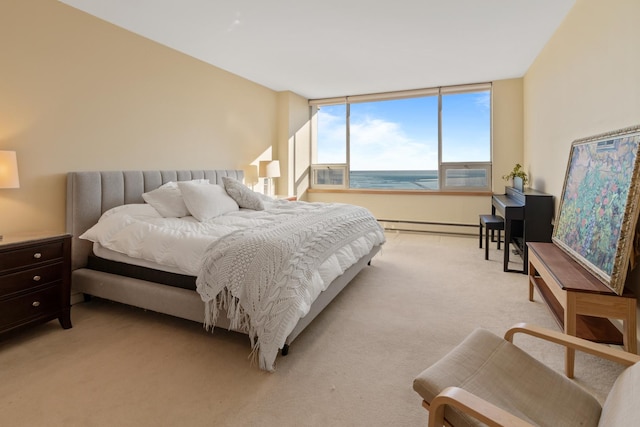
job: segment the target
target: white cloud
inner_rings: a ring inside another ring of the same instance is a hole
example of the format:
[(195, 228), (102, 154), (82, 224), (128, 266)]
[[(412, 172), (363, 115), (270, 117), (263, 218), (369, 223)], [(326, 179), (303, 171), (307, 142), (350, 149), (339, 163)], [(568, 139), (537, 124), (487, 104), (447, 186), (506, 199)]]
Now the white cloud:
[(478, 105), (487, 110), (490, 110), (491, 98), (491, 96), (489, 92), (484, 92), (482, 93), (477, 95), (475, 99), (475, 104)]
[(350, 128), (351, 142), (351, 170), (437, 170), (437, 141), (421, 141), (408, 136), (398, 124), (393, 122), (366, 117), (363, 121), (351, 124)]
[[(350, 164), (352, 170), (438, 170), (438, 146), (437, 125), (420, 121), (419, 110), (393, 111), (384, 110), (382, 103), (382, 108), (366, 109), (360, 106), (356, 114), (352, 113), (350, 127)], [(458, 95), (465, 97), (465, 111), (474, 104), (475, 113), (461, 121), (457, 116), (459, 112), (455, 102), (452, 106), (453, 115), (443, 125), (444, 140), (443, 161), (489, 161), (489, 148), (490, 133), (483, 120), (484, 114), (490, 114), (491, 97), (489, 92)], [(324, 163), (342, 163), (346, 161), (346, 132), (345, 105), (325, 107), (318, 113), (318, 120), (322, 133), (321, 149), (319, 155), (319, 160)], [(394, 121), (391, 117), (402, 117)], [(419, 128), (417, 134), (414, 128)]]

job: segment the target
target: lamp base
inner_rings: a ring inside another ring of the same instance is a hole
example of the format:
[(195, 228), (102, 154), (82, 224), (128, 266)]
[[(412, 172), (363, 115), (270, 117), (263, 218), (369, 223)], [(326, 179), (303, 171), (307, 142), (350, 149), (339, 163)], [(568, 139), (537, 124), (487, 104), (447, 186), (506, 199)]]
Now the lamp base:
[(273, 197), (274, 197), (274, 192), (273, 179), (271, 178), (264, 178), (264, 186), (263, 193), (268, 196)]

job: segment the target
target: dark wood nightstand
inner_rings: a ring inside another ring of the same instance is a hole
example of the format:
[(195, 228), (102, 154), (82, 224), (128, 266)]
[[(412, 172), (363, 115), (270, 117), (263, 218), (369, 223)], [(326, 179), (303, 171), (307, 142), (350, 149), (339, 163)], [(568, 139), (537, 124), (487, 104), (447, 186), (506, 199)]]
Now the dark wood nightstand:
[(47, 322), (57, 318), (64, 329), (71, 328), (70, 311), (71, 251), (71, 236), (67, 234), (32, 234), (28, 235), (5, 236), (0, 243), (0, 335), (29, 326)]

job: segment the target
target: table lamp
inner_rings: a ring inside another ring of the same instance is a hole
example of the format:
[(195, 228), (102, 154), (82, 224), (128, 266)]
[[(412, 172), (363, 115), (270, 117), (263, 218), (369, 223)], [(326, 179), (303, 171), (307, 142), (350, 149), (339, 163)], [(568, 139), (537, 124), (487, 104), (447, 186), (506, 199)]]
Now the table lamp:
[(272, 182), (273, 178), (280, 177), (280, 166), (278, 160), (273, 160), (269, 161), (259, 161), (259, 178), (265, 178), (265, 185), (266, 189), (265, 193), (273, 197), (273, 184)]

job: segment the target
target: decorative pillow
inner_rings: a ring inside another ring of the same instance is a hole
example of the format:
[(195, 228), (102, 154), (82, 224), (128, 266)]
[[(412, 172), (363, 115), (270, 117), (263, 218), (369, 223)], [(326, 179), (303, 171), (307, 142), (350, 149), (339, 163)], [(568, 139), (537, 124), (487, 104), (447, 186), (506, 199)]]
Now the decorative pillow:
[(263, 201), (258, 194), (250, 189), (239, 181), (231, 177), (222, 177), (224, 187), (228, 195), (230, 196), (236, 201), (240, 208), (245, 208), (255, 210), (264, 210), (264, 205)]
[[(164, 217), (181, 217), (188, 216), (189, 212), (185, 204), (180, 190), (176, 182), (171, 181), (164, 184), (158, 188), (150, 192), (142, 194), (143, 200), (152, 206)], [(197, 180), (187, 181), (199, 185), (209, 184), (209, 179), (199, 179)]]
[(202, 222), (226, 213), (239, 210), (239, 206), (225, 191), (223, 187), (215, 184), (205, 185), (200, 185), (189, 182), (178, 182), (178, 186), (182, 194), (186, 206), (193, 217)]

